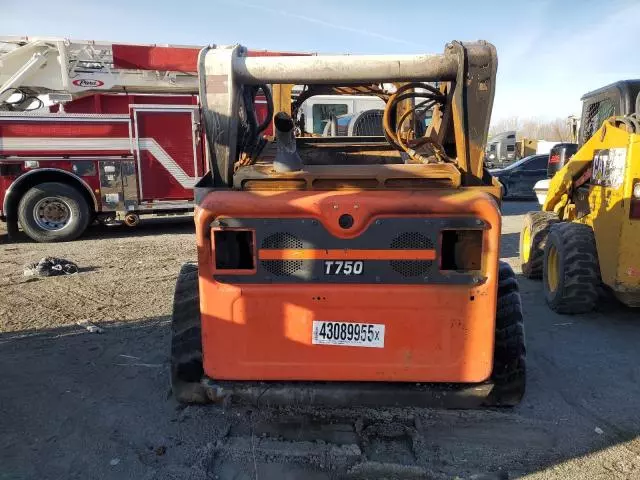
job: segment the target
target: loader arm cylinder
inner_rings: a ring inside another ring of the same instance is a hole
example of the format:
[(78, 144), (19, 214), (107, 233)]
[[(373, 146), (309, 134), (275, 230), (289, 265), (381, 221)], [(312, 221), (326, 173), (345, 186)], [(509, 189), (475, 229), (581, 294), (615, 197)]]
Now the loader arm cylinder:
[(368, 55), (293, 57), (250, 57), (236, 56), (233, 60), (233, 72), (239, 82), (250, 85), (278, 83), (323, 84), (335, 82), (342, 83), (373, 83), (403, 81), (442, 81), (455, 80), (458, 69), (458, 60), (456, 56), (445, 54), (417, 54), (415, 55)]

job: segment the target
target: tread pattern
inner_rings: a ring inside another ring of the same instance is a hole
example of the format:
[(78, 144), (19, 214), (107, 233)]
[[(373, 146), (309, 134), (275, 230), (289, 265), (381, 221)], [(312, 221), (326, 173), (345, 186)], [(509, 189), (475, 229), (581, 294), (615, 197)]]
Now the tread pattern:
[(556, 313), (567, 314), (585, 313), (594, 309), (600, 295), (601, 279), (596, 243), (592, 228), (587, 225), (569, 222), (561, 222), (552, 227), (545, 250), (545, 260), (548, 254), (549, 247), (553, 245), (558, 252), (560, 265), (560, 277), (558, 287), (555, 292), (549, 291), (546, 279), (547, 271), (544, 272), (544, 286), (547, 303)]
[[(523, 228), (520, 237), (520, 258), (523, 275), (528, 278), (542, 278), (544, 261), (544, 250), (551, 227), (559, 221), (557, 216), (554, 212), (540, 211), (535, 212), (530, 212), (525, 216)], [(531, 244), (528, 262), (524, 262), (523, 251), (523, 234), (525, 226), (529, 226), (531, 237)]]
[(488, 405), (499, 406), (514, 406), (518, 404), (524, 395), (526, 383), (526, 353), (524, 325), (521, 302), (517, 280), (513, 271), (507, 263), (501, 261), (499, 265), (498, 294), (497, 301), (494, 358), (492, 377), (494, 387), (487, 401)]
[(198, 266), (192, 263), (185, 263), (181, 268), (176, 284), (174, 298), (172, 318), (171, 355), (171, 385), (173, 393), (177, 400), (182, 403), (206, 403), (208, 399), (205, 388), (201, 385), (200, 381), (203, 375), (200, 312), (198, 278)]

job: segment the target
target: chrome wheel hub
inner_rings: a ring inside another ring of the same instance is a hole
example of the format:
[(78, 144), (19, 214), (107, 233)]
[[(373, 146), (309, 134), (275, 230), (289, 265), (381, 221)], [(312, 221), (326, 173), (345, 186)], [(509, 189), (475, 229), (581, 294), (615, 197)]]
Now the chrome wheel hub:
[(56, 197), (45, 197), (37, 202), (33, 210), (33, 216), (37, 225), (44, 230), (53, 231), (61, 230), (68, 225), (72, 217), (71, 208), (64, 200)]

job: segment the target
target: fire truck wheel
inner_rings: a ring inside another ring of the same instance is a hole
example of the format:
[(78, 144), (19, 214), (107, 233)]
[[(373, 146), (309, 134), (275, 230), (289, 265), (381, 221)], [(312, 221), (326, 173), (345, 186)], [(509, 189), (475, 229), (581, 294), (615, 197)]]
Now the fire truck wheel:
[(500, 261), (499, 270), (493, 368), (491, 379), (494, 385), (486, 404), (492, 406), (514, 406), (518, 404), (524, 395), (526, 383), (526, 352), (524, 326), (520, 295), (516, 277), (510, 266), (505, 262)]
[(89, 206), (81, 193), (73, 187), (64, 183), (50, 182), (36, 185), (27, 191), (21, 198), (18, 208), (18, 218), (23, 230), (29, 237), (38, 242), (56, 242), (73, 240), (82, 234), (87, 227), (91, 218)]
[(181, 268), (176, 284), (172, 314), (171, 359), (171, 388), (176, 400), (182, 403), (207, 403), (208, 399), (205, 388), (200, 382), (204, 374), (202, 362), (202, 353), (198, 275), (198, 266), (192, 263), (185, 263)]

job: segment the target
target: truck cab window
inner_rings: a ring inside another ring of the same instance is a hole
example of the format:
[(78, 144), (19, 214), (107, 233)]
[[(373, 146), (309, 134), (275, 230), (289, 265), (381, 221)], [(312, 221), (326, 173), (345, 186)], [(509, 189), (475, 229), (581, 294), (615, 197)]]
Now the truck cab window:
[(547, 156), (536, 156), (528, 162), (526, 164), (524, 167), (525, 170), (542, 170), (547, 168), (547, 164), (548, 158)]
[(326, 124), (330, 119), (332, 115), (335, 116), (343, 115), (348, 113), (348, 106), (345, 104), (316, 104), (312, 106), (313, 129), (313, 133), (320, 135), (323, 133)]

